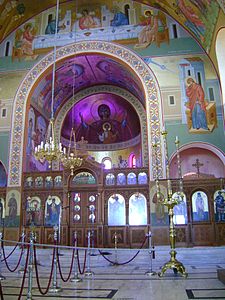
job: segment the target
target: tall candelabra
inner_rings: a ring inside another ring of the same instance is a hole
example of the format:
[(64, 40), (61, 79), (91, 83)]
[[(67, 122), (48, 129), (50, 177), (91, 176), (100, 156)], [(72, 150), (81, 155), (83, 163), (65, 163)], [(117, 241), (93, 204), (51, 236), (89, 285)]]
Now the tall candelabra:
[(179, 152), (179, 140), (177, 136), (175, 142), (176, 147), (177, 161), (178, 166), (179, 184), (179, 190), (177, 193), (173, 194), (172, 188), (172, 184), (169, 175), (169, 163), (168, 159), (167, 136), (167, 131), (163, 129), (162, 133), (165, 151), (166, 167), (167, 189), (167, 197), (165, 197), (160, 191), (159, 177), (158, 173), (157, 154), (157, 148), (158, 146), (156, 142), (153, 143), (153, 146), (155, 158), (156, 184), (157, 194), (157, 200), (162, 204), (168, 208), (169, 222), (169, 230), (170, 248), (171, 246), (170, 255), (170, 260), (162, 267), (161, 271), (158, 275), (161, 277), (168, 269), (172, 269), (175, 273), (179, 272), (182, 276), (187, 277), (188, 274), (186, 273), (185, 268), (181, 262), (176, 259), (176, 255), (177, 253), (175, 249), (176, 232), (174, 223), (173, 219), (174, 213), (174, 207), (179, 204), (183, 201), (183, 184), (182, 179), (180, 159)]

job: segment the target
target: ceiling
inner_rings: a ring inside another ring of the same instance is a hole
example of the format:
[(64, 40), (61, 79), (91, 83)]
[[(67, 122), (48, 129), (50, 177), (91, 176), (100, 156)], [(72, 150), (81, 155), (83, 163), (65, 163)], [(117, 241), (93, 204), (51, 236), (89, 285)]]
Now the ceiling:
[[(35, 1), (35, 6), (33, 1), (27, 0), (18, 0), (14, 1), (10, 0), (0, 0), (0, 43), (14, 30), (22, 24), (36, 15), (47, 9), (56, 5), (56, 0), (49, 0)], [(220, 6), (224, 11), (223, 1), (213, 0), (196, 1), (192, 0), (139, 0), (135, 1), (136, 2), (144, 4), (160, 10), (169, 15), (174, 19), (187, 30), (191, 33), (188, 23), (190, 21), (195, 21), (189, 19), (195, 17), (195, 13), (196, 11), (199, 18), (205, 20), (211, 18), (210, 13), (214, 13), (209, 11), (208, 10), (209, 5), (212, 7)], [(60, 5), (71, 2), (78, 7), (82, 5), (83, 6), (89, 7), (91, 1), (87, 0), (60, 0)], [(207, 53), (209, 49), (205, 49)], [(204, 48), (204, 43), (202, 44), (203, 48)]]
[[(94, 54), (90, 54), (86, 55), (81, 55), (57, 62), (56, 69), (55, 83), (54, 100), (54, 110), (56, 114), (63, 105), (69, 99), (79, 91), (88, 87), (104, 84), (107, 85), (112, 85), (123, 88), (132, 94), (144, 104), (145, 102), (142, 85), (139, 79), (135, 74), (130, 72), (126, 66), (106, 56)], [(44, 108), (44, 113), (46, 118), (50, 117), (51, 109), (52, 83), (52, 67), (47, 71), (37, 84), (35, 89), (31, 97), (31, 103), (42, 112)]]

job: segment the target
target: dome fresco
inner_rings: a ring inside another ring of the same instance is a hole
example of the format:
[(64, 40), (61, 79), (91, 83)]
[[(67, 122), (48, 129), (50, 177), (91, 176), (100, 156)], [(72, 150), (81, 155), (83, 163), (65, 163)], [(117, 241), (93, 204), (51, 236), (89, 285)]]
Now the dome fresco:
[[(76, 140), (80, 141), (83, 136), (87, 140), (89, 144), (114, 143), (126, 141), (134, 138), (140, 134), (140, 120), (134, 108), (125, 100), (120, 96), (109, 93), (93, 94), (80, 101), (72, 107), (65, 117), (62, 127), (61, 134), (62, 138), (69, 140), (72, 126), (75, 130), (76, 134)], [(103, 136), (107, 134), (107, 137)]]
[[(79, 91), (88, 87), (102, 84), (113, 85), (126, 89), (135, 96), (144, 104), (143, 88), (141, 86), (140, 80), (123, 65), (120, 63), (105, 56), (90, 54), (88, 55), (77, 56), (74, 58), (69, 58), (58, 62), (56, 68), (54, 99), (54, 111), (56, 112), (63, 103)], [(31, 103), (41, 109), (43, 108), (47, 118), (50, 114), (52, 89), (52, 69), (49, 69), (45, 74), (35, 89), (31, 97)]]

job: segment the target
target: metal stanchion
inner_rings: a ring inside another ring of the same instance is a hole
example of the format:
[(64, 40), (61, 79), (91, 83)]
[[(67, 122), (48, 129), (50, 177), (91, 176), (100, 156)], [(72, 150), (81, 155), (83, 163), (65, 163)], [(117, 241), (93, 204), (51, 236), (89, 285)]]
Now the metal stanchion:
[(118, 246), (117, 248), (118, 240), (118, 236), (116, 231), (115, 230), (114, 237), (114, 243), (115, 247), (114, 245), (115, 253), (115, 261), (114, 265), (118, 265), (118, 251), (117, 253)]
[(25, 250), (25, 245), (24, 247), (25, 238), (26, 234), (25, 236), (25, 229), (23, 226), (21, 236), (22, 249), (21, 252), (22, 250), (21, 257), (22, 255), (21, 260), (20, 266), (22, 267), (18, 270), (19, 275), (20, 274), (23, 274), (25, 269), (24, 270), (25, 262), (25, 256), (24, 258)]
[(153, 247), (152, 246), (152, 234), (150, 230), (146, 235), (148, 237), (149, 245), (149, 252), (150, 260), (149, 271), (148, 271), (145, 273), (149, 276), (157, 275), (157, 274), (154, 270), (153, 272), (152, 266), (152, 262), (154, 251), (155, 251)]
[(72, 282), (79, 282), (83, 280), (78, 276), (78, 264), (77, 249), (77, 231), (75, 231), (74, 234), (74, 249), (75, 247), (74, 251), (75, 249), (74, 254), (74, 267), (73, 265), (74, 271), (74, 277), (69, 280)]
[(29, 255), (28, 272), (28, 285), (27, 298), (25, 299), (30, 300), (32, 299), (32, 292), (33, 276), (33, 259), (34, 245), (35, 235), (33, 231), (31, 231), (30, 234), (30, 251)]
[(91, 255), (90, 250), (90, 243), (91, 233), (92, 232), (88, 231), (88, 248), (87, 252), (88, 250), (87, 257), (87, 266), (86, 270), (84, 274), (86, 275), (84, 276), (90, 276), (94, 274), (91, 270), (90, 265), (90, 253)]
[(4, 280), (7, 278), (3, 275), (2, 274), (2, 266), (1, 262), (2, 258), (2, 239), (3, 235), (1, 231), (0, 233), (0, 280)]
[[(62, 290), (62, 288), (58, 287), (57, 278), (57, 255), (56, 253), (54, 257), (53, 268), (53, 279), (52, 286), (49, 290), (49, 293), (54, 293), (61, 292)], [(56, 246), (58, 239), (58, 226), (54, 226), (54, 240)], [(57, 251), (57, 250), (58, 249), (54, 250)]]

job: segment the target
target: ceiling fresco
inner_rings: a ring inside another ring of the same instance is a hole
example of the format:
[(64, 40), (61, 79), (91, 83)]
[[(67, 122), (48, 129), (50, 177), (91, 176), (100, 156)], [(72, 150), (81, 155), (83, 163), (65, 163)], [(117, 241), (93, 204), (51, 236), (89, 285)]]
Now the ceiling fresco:
[[(79, 56), (58, 62), (56, 68), (54, 99), (54, 110), (55, 112), (71, 97), (80, 90), (92, 86), (104, 84), (114, 85), (125, 89), (129, 91), (141, 101), (144, 106), (145, 100), (140, 80), (123, 65), (120, 63), (108, 57), (95, 54), (91, 54), (89, 55), (85, 55)], [(31, 98), (31, 104), (38, 110), (43, 112), (47, 118), (50, 117), (52, 89), (52, 69), (50, 69), (37, 85)]]
[[(208, 0), (170, 0), (172, 1), (160, 0), (137, 1), (127, 0), (127, 5), (134, 10), (138, 20), (131, 20), (133, 25), (141, 24), (143, 20), (148, 5), (154, 10), (154, 14), (159, 10), (170, 16), (185, 28), (201, 45), (207, 52), (209, 51), (220, 7), (222, 1)], [(104, 0), (98, 1), (98, 4), (90, 4), (89, 0), (67, 1), (60, 1), (60, 17), (66, 19), (61, 28), (63, 32), (72, 32), (78, 28), (82, 30), (93, 28), (101, 28), (96, 39), (102, 38), (101, 29), (106, 37), (107, 32), (103, 30), (108, 26), (104, 24), (102, 16), (104, 8), (108, 14), (115, 14), (115, 6), (120, 7), (124, 3), (121, 1), (107, 1), (107, 6)], [(45, 0), (33, 2), (29, 0), (0, 0), (0, 42), (8, 36), (15, 29), (29, 21), (33, 27), (32, 18), (36, 17), (47, 9), (53, 8), (55, 11), (56, 0)], [(122, 40), (127, 37), (120, 34), (116, 23), (111, 20), (109, 26), (113, 26), (113, 30), (117, 30), (114, 35), (114, 40)], [(92, 27), (86, 26), (84, 20), (85, 14), (89, 14), (89, 18), (94, 16), (95, 23)], [(45, 33), (51, 33), (49, 26), (47, 31), (47, 26), (44, 33), (39, 31), (39, 26), (34, 25), (32, 31), (35, 36)], [(137, 37), (136, 27), (127, 29), (130, 37)], [(67, 13), (70, 8), (70, 24), (67, 25), (68, 18)], [(91, 38), (91, 30), (85, 33), (87, 38)], [(130, 24), (125, 22), (119, 24), (125, 26)], [(75, 38), (70, 33), (70, 37)]]
[(110, 144), (128, 141), (136, 137), (140, 134), (140, 120), (134, 108), (123, 98), (117, 95), (109, 93), (99, 93), (86, 97), (73, 106), (66, 116), (63, 123), (61, 133), (62, 140), (63, 139), (69, 140), (72, 127), (75, 128), (76, 136), (76, 140), (80, 141), (82, 137), (90, 144)]

